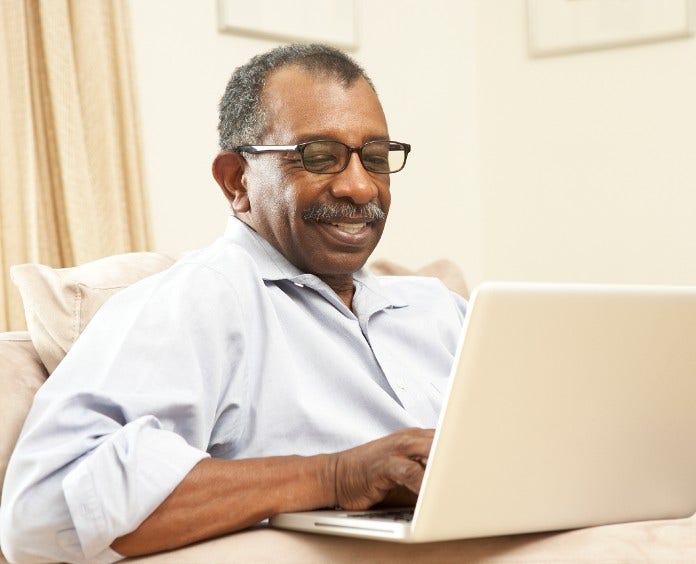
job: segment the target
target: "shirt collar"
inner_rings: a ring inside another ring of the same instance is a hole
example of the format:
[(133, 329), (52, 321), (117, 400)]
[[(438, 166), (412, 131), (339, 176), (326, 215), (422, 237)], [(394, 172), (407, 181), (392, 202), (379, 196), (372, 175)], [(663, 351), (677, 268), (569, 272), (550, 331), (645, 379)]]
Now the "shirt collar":
[[(318, 290), (328, 287), (321, 279), (312, 274), (304, 273), (289, 261), (265, 239), (246, 224), (231, 214), (225, 232), (225, 238), (242, 247), (253, 256), (263, 280), (268, 281), (288, 280), (296, 284), (305, 285)], [(380, 309), (406, 307), (408, 304), (390, 292), (380, 282), (367, 268), (363, 267), (353, 275), (356, 286), (356, 292), (361, 287), (369, 296), (373, 306)]]

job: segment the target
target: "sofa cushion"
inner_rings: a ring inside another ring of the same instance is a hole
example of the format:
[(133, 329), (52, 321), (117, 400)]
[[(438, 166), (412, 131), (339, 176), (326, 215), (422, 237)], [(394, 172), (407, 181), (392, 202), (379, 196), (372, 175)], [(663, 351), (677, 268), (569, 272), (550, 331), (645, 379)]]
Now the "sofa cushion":
[(145, 564), (164, 564), (202, 562), (237, 562), (254, 563), (277, 562), (302, 564), (317, 563), (347, 564), (357, 562), (378, 562), (382, 564), (451, 563), (509, 564), (536, 563), (660, 562), (683, 563), (696, 561), (696, 518), (619, 524), (566, 531), (502, 536), (453, 541), (416, 544), (406, 544), (277, 530), (259, 527), (193, 545), (180, 549), (126, 561)]
[(173, 264), (174, 259), (166, 255), (155, 253), (140, 252), (114, 255), (69, 268), (54, 268), (38, 264), (24, 264), (11, 267), (11, 277), (20, 292), (24, 305), (27, 327), (39, 356), (50, 374), (62, 359), (95, 313), (108, 298), (122, 289), (145, 277), (163, 270)]
[(369, 267), (374, 274), (383, 276), (406, 275), (435, 277), (440, 279), (447, 288), (455, 292), (468, 299), (469, 293), (468, 287), (461, 270), (457, 264), (450, 260), (446, 259), (440, 259), (424, 266), (418, 269), (411, 269), (386, 259), (379, 259), (372, 262)]
[(32, 344), (29, 334), (25, 332), (0, 334), (0, 397), (0, 494), (8, 461), (36, 392), (46, 379), (47, 373), (37, 353)]

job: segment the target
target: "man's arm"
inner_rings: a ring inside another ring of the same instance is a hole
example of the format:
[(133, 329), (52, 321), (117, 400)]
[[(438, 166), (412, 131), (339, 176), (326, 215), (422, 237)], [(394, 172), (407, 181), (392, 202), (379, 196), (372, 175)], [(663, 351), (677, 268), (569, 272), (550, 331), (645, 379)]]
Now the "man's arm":
[(166, 500), (134, 531), (114, 541), (111, 548), (127, 557), (180, 547), (198, 541), (245, 528), (279, 512), (305, 510), (338, 505), (346, 509), (365, 509), (383, 500), (394, 487), (403, 486), (418, 494), (433, 436), (433, 430), (407, 429), (355, 448), (337, 453), (307, 457), (291, 456), (231, 461), (216, 459), (206, 459), (199, 462)]

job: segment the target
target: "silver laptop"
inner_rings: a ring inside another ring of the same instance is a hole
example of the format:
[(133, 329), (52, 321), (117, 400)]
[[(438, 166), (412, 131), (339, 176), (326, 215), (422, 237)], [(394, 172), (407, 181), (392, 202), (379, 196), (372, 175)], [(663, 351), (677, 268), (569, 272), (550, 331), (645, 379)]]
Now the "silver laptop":
[(410, 520), (404, 520), (399, 512), (385, 515), (378, 512), (319, 511), (281, 514), (270, 519), (273, 526), (313, 532), (405, 542), (422, 542), (574, 528), (619, 522), (690, 516), (696, 511), (696, 287), (589, 285), (519, 283), (489, 283), (474, 292), (418, 500)]

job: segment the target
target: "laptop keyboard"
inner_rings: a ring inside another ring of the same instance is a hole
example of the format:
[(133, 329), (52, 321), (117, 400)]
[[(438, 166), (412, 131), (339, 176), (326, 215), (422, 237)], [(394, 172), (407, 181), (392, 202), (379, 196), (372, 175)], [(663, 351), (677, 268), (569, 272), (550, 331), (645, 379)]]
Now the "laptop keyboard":
[(386, 520), (411, 522), (413, 518), (413, 509), (401, 509), (397, 510), (390, 510), (372, 511), (364, 513), (349, 514), (347, 517), (356, 518), (362, 518)]

